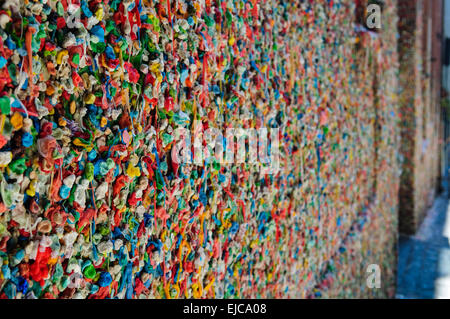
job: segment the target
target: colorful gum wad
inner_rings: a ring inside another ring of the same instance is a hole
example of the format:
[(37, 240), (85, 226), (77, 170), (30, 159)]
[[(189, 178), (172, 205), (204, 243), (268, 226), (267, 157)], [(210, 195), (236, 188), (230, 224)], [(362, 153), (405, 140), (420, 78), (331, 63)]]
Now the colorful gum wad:
[[(381, 250), (394, 237), (363, 238), (370, 249), (354, 250), (350, 237), (372, 195), (374, 141), (372, 121), (374, 98), (371, 68), (377, 64), (377, 76), (381, 79), (380, 90), (390, 90), (387, 79), (395, 73), (395, 53), (387, 51), (395, 45), (394, 1), (386, 1), (386, 32), (375, 39), (354, 29), (354, 2), (349, 0), (304, 2), (212, 1), (120, 1), (26, 1), (19, 9), (14, 1), (6, 1), (0, 12), (0, 197), (0, 298), (221, 298), (302, 297), (339, 296), (339, 290), (330, 283), (353, 282), (356, 259), (348, 259), (348, 250), (362, 258), (368, 256), (389, 262), (389, 252)], [(208, 163), (177, 163), (172, 152), (179, 141), (176, 131), (182, 127), (192, 133), (197, 129), (216, 128), (224, 132), (228, 128), (279, 128), (280, 171), (263, 175), (259, 164), (232, 165), (215, 161)], [(377, 225), (380, 232), (393, 226), (379, 224), (379, 219), (395, 214), (396, 202), (382, 202), (368, 217), (369, 225)], [(396, 102), (386, 97), (378, 107), (393, 131), (383, 133), (389, 137), (398, 134), (391, 114)], [(382, 184), (395, 184), (394, 164), (385, 166), (386, 174), (376, 181), (383, 197)], [(383, 139), (378, 152), (388, 157), (397, 151), (394, 140)], [(359, 40), (371, 48), (355, 54)], [(326, 272), (332, 259), (340, 271)], [(323, 285), (323, 275), (336, 278)]]

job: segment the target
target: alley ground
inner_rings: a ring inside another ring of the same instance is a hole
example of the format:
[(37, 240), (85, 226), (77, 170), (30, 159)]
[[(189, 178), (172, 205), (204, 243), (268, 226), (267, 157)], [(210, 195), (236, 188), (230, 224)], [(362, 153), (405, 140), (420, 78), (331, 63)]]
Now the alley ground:
[(400, 236), (399, 247), (397, 293), (397, 298), (450, 298), (450, 247), (449, 243), (450, 233), (450, 210), (448, 196), (442, 193), (435, 201), (416, 235), (410, 237), (404, 236)]

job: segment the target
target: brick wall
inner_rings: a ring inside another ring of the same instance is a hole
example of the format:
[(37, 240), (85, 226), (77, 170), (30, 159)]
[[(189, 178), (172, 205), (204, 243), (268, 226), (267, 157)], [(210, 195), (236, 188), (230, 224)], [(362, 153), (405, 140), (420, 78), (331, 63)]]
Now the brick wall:
[(442, 29), (442, 1), (399, 1), (399, 31), (400, 89), (400, 104), (402, 120), (402, 151), (403, 161), (400, 194), (400, 205), (399, 218), (400, 232), (410, 234), (415, 232), (423, 219), (426, 211), (431, 203), (435, 193), (440, 169), (440, 161), (439, 156), (440, 120), (441, 54), (441, 46), (439, 35)]

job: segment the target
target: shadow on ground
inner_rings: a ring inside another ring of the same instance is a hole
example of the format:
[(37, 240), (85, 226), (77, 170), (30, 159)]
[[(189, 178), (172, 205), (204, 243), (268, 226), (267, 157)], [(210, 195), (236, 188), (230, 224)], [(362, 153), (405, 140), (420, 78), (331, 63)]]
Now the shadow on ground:
[(435, 201), (432, 207), (428, 212), (424, 221), (416, 235), (412, 236), (400, 236), (399, 245), (397, 289), (397, 298), (429, 299), (436, 298), (450, 298), (450, 247), (449, 243), (450, 233), (450, 218), (449, 201), (446, 194), (441, 194)]

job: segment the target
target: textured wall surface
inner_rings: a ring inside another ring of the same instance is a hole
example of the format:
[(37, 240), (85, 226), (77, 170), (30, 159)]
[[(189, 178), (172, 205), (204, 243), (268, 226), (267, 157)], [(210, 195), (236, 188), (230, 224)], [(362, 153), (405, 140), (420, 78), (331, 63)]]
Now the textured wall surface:
[[(6, 1), (0, 15), (1, 198), (0, 209), (0, 298), (140, 298), (393, 297), (399, 178), (399, 117), (396, 94), (398, 65), (396, 1), (384, 1), (381, 30), (375, 34), (356, 26), (355, 0), (289, 1), (106, 1)], [(261, 164), (226, 165), (216, 161), (202, 165), (174, 162), (172, 151), (178, 141), (175, 132), (179, 128), (279, 128), (280, 172), (261, 175)], [(366, 288), (366, 266), (378, 263), (382, 272), (382, 289)]]
[(400, 38), (399, 42), (400, 78), (400, 104), (402, 120), (402, 149), (403, 163), (402, 180), (400, 194), (400, 232), (407, 234), (413, 234), (424, 218), (426, 210), (431, 203), (435, 193), (440, 170), (439, 143), (441, 128), (440, 119), (441, 58), (441, 49), (440, 38), (442, 31), (442, 1), (417, 1), (398, 1), (398, 10), (400, 19), (399, 28)]

